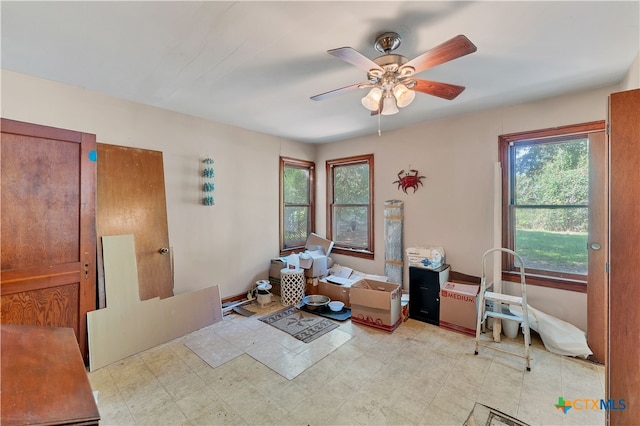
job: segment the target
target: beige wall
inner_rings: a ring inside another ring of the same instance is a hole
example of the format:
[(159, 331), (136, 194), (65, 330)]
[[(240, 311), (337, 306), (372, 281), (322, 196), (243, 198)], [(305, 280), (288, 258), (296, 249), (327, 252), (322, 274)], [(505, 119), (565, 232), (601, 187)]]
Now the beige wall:
[[(175, 292), (180, 293), (219, 284), (222, 298), (248, 291), (257, 279), (266, 279), (269, 259), (278, 255), (278, 171), (280, 154), (313, 161), (315, 154), (315, 146), (298, 143), (155, 108), (116, 99), (85, 90), (2, 70), (2, 117), (96, 134), (98, 142), (163, 151), (170, 243), (174, 250), (175, 266)], [(216, 206), (206, 207), (199, 204), (199, 159), (204, 154), (211, 154), (215, 161)]]
[[(326, 160), (364, 153), (373, 153), (375, 157), (375, 238), (376, 256), (374, 260), (355, 259), (344, 256), (334, 256), (336, 262), (371, 273), (384, 274), (383, 201), (395, 199), (404, 201), (404, 246), (427, 245), (442, 245), (445, 249), (448, 263), (457, 271), (477, 276), (482, 274), (481, 260), (483, 252), (493, 246), (494, 225), (493, 218), (494, 166), (498, 157), (498, 136), (502, 134), (606, 119), (608, 93), (620, 90), (615, 86), (574, 94), (432, 122), (406, 129), (319, 146), (316, 160), (319, 168)], [(586, 294), (529, 286), (529, 302), (533, 307), (570, 322), (586, 331)], [(419, 170), (426, 178), (416, 193), (405, 194), (393, 184), (398, 172), (409, 167)], [(319, 228), (322, 232), (326, 229), (324, 200), (321, 196), (318, 206)], [(326, 180), (321, 172), (318, 177), (319, 194), (326, 194)], [(394, 120), (394, 116), (382, 118), (382, 127), (386, 120)], [(377, 120), (372, 119), (372, 127), (377, 127)], [(405, 286), (408, 281), (405, 270)]]
[[(384, 273), (383, 202), (392, 198), (405, 201), (405, 247), (423, 244), (443, 245), (454, 270), (480, 276), (482, 252), (493, 245), (493, 171), (497, 156), (497, 138), (499, 134), (605, 119), (608, 93), (621, 89), (610, 87), (433, 122), (406, 129), (324, 145), (307, 145), (105, 96), (100, 94), (8, 71), (2, 70), (2, 117), (97, 134), (98, 142), (159, 150), (164, 155), (169, 231), (175, 259), (176, 293), (218, 284), (223, 298), (247, 291), (257, 279), (266, 279), (269, 259), (278, 254), (278, 159), (280, 155), (316, 161), (318, 187), (317, 232), (325, 236), (325, 186), (324, 163), (328, 159), (367, 153), (375, 153), (375, 234), (376, 258), (372, 261), (339, 256), (334, 257), (337, 262), (371, 273)], [(586, 329), (586, 295), (579, 293), (532, 287), (529, 293), (532, 306)], [(199, 157), (209, 153), (215, 160), (216, 206), (206, 207), (199, 205)], [(427, 178), (415, 194), (403, 194), (393, 183), (400, 169), (418, 169)], [(382, 128), (386, 121), (395, 117), (382, 117)], [(372, 127), (376, 128), (378, 120), (372, 119)]]
[(636, 56), (620, 86), (620, 90), (630, 90), (640, 88), (640, 52)]

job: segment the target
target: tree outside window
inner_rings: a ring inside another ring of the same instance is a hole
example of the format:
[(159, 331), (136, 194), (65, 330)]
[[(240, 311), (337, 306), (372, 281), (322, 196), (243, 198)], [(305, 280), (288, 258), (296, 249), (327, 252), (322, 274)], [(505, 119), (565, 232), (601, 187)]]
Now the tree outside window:
[[(500, 155), (503, 171), (503, 246), (516, 251), (523, 259), (527, 274), (538, 280), (537, 284), (561, 288), (574, 285), (576, 290), (585, 289), (588, 270), (588, 258), (587, 245), (589, 225), (589, 133), (603, 129), (599, 126), (587, 124), (501, 136), (499, 142)], [(514, 265), (512, 258), (504, 257), (503, 269), (507, 274), (519, 271), (519, 265)]]
[(313, 162), (281, 157), (280, 163), (281, 196), (280, 211), (280, 246), (281, 256), (296, 250), (303, 250), (308, 237), (315, 227), (315, 221), (314, 206), (315, 202), (314, 183), (315, 166)]
[(515, 232), (515, 249), (523, 258), (528, 269), (553, 272), (557, 274), (586, 275), (587, 267), (588, 199), (589, 194), (588, 139), (583, 137), (553, 142), (541, 143), (516, 142), (512, 145), (514, 164), (511, 207)]
[(327, 203), (328, 207), (327, 236), (335, 242), (333, 252), (369, 258), (373, 258), (373, 154), (327, 161)]

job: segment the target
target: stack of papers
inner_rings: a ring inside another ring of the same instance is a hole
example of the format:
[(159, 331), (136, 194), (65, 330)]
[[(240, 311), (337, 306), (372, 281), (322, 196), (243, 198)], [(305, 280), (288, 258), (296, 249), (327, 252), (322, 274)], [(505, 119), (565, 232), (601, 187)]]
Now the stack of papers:
[(346, 278), (341, 277), (339, 276), (331, 275), (327, 277), (326, 276), (326, 281), (330, 283), (344, 286), (349, 287), (356, 281)]

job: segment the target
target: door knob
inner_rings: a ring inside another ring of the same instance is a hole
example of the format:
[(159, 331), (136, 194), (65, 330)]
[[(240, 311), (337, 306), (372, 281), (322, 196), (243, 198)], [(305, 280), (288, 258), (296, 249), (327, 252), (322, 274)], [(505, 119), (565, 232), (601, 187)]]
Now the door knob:
[(591, 249), (595, 250), (599, 250), (601, 248), (600, 244), (596, 243), (591, 243), (590, 246)]
[(159, 253), (163, 255), (167, 254), (169, 252), (169, 248), (165, 247), (163, 247), (159, 249)]

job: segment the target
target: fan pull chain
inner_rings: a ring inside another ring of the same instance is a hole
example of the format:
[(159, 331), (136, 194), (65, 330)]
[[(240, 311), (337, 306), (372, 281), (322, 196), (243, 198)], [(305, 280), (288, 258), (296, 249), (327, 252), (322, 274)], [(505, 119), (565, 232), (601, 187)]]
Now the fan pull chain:
[(381, 130), (380, 126), (381, 118), (381, 114), (379, 111), (378, 116), (378, 134), (380, 138), (381, 135)]

